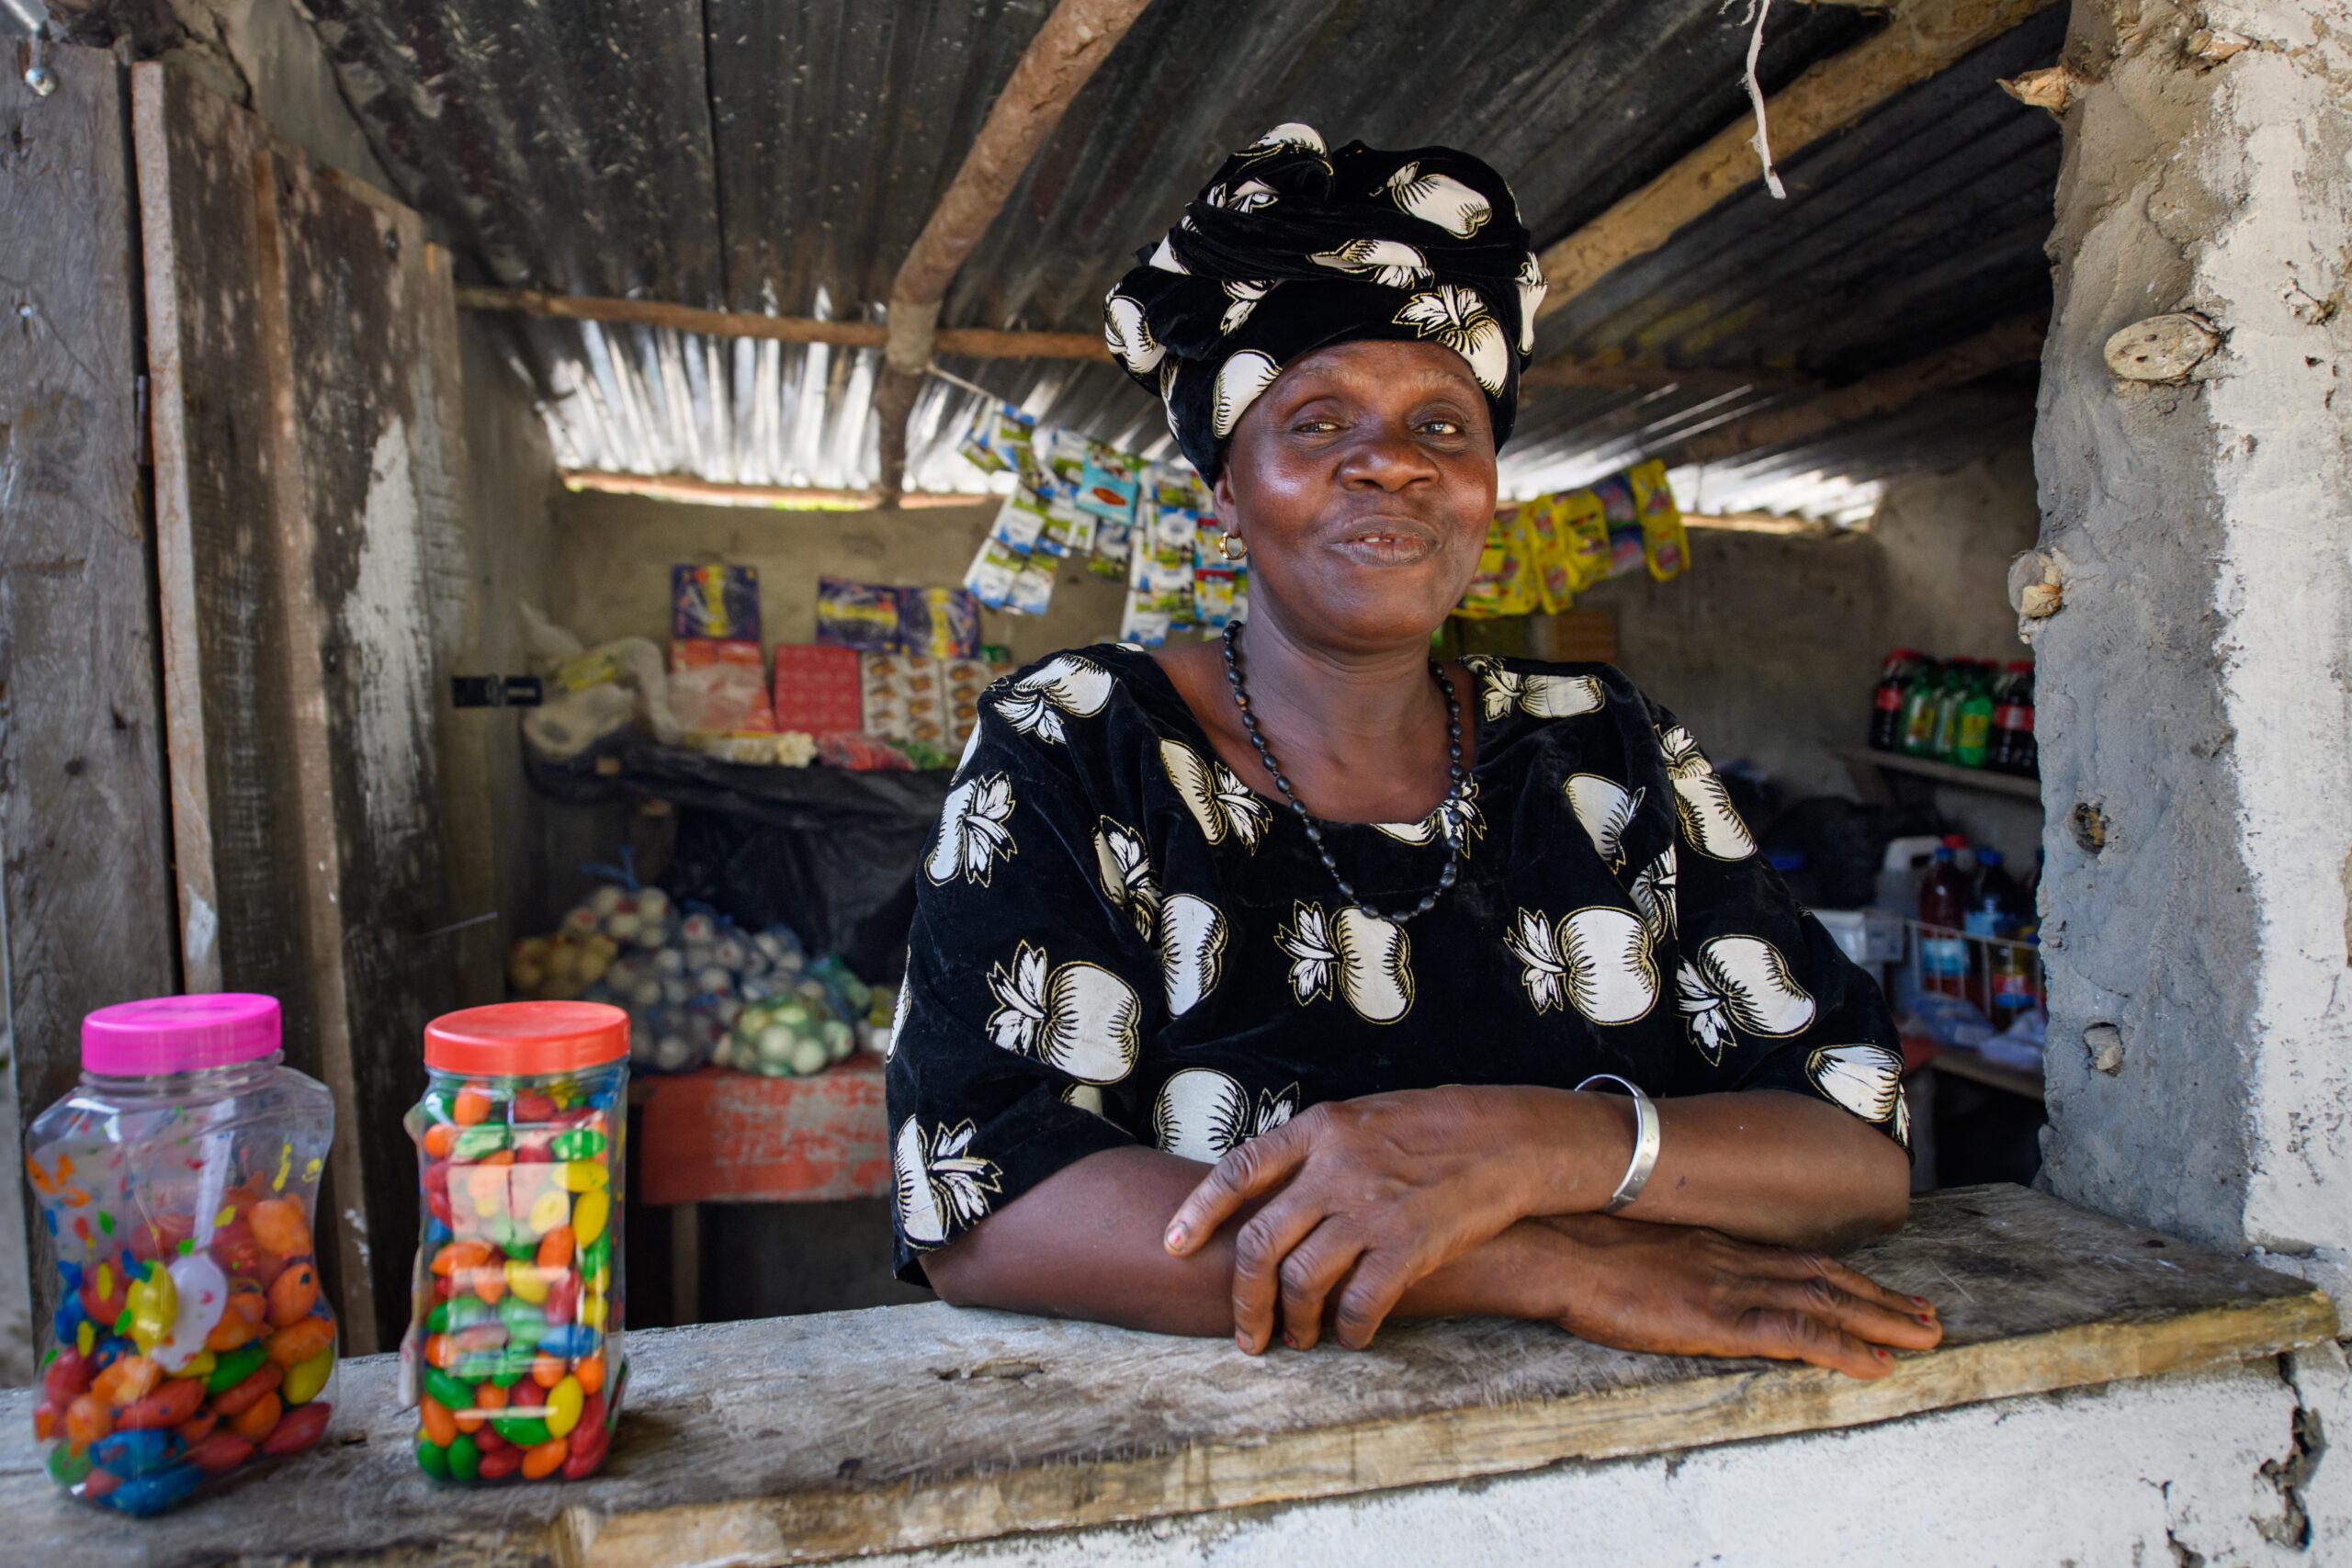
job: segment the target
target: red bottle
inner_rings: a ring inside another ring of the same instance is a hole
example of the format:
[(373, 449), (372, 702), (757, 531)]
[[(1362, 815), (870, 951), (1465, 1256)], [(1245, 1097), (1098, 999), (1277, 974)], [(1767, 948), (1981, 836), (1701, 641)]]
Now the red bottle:
[(1962, 933), (1971, 881), (1957, 864), (1955, 845), (1948, 840), (1937, 849), (1934, 862), (1921, 887), (1918, 919), (1926, 929), (1919, 935), (1920, 984), (1924, 989), (1964, 997), (1969, 969), (1967, 944)]
[(1920, 656), (1913, 649), (1898, 648), (1888, 653), (1872, 694), (1872, 716), (1867, 742), (1872, 749), (1888, 751), (1899, 750), (1905, 690), (1917, 667)]

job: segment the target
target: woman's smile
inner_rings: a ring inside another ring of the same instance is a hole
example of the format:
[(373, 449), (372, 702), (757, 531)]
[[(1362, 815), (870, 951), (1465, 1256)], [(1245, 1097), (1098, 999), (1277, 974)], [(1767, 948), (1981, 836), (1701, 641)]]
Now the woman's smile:
[(1349, 559), (1368, 567), (1392, 567), (1418, 565), (1434, 557), (1442, 547), (1439, 532), (1429, 525), (1411, 520), (1386, 517), (1344, 525), (1332, 541), (1332, 547)]

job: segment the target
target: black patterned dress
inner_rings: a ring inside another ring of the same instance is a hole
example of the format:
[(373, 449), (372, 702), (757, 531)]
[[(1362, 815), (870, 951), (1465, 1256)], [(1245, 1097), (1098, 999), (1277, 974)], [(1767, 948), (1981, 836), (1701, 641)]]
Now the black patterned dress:
[(1139, 1142), (1205, 1162), (1318, 1101), (1451, 1084), (1573, 1086), (1596, 1072), (1623, 1075), (1657, 1098), (1768, 1088), (1815, 1094), (1906, 1141), (1897, 1037), (1879, 991), (1764, 863), (1713, 768), (1687, 732), (1611, 667), (1477, 658), (1474, 792), (1455, 820), (1324, 826), (1340, 870), (1376, 910), (1408, 909), (1439, 881), (1450, 831), (1464, 840), (1459, 883), (1426, 915), (1402, 928), (1345, 904), (1294, 815), (1250, 789), (1222, 761), (1173, 685), (1148, 653), (1105, 644), (1050, 658), (991, 687), (926, 859), (888, 1070), (899, 1273), (921, 1283), (920, 1258), (1084, 1155)]

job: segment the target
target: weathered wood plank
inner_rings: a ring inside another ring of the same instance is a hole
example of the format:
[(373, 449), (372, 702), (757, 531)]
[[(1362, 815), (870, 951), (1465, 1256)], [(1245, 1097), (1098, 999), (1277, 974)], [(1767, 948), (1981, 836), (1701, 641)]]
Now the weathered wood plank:
[(1223, 1341), (1177, 1339), (933, 1304), (632, 1335), (632, 1389), (608, 1473), (588, 1483), (462, 1494), (425, 1483), (408, 1454), (413, 1418), (390, 1409), (390, 1359), (346, 1365), (342, 1417), (365, 1441), (333, 1443), (293, 1475), (144, 1526), (93, 1515), (53, 1498), (30, 1461), (21, 1394), (0, 1397), (0, 1498), (27, 1561), (96, 1560), (176, 1566), (245, 1553), (322, 1562), (559, 1562), (575, 1568), (810, 1561), (1014, 1533), (1506, 1473), (1572, 1459), (1663, 1451), (1781, 1433), (1859, 1425), (1952, 1405), (2239, 1360), (2314, 1342), (2336, 1330), (2333, 1307), (2307, 1285), (2017, 1188), (1975, 1188), (1922, 1198), (1905, 1234), (1864, 1247), (1853, 1261), (1893, 1287), (1935, 1298), (1948, 1324), (1949, 1342), (1874, 1384), (1786, 1365), (1658, 1358), (1600, 1349), (1541, 1325), (1477, 1319), (1398, 1326), (1366, 1351), (1244, 1358)]
[[(375, 1318), (389, 1340), (408, 1310), (406, 1258), (417, 1224), (413, 1153), (397, 1116), (424, 1089), (419, 1043), (425, 1021), (454, 1005), (456, 989), (449, 947), (425, 938), (448, 921), (447, 877), (437, 825), (436, 649), (429, 583), (464, 575), (447, 558), (463, 527), (463, 454), (448, 256), (426, 243), (420, 217), (351, 181), (316, 175), (275, 153), (257, 163), (268, 311), (283, 311), (283, 355), (268, 355), (284, 449), (299, 451), (299, 487), (279, 491), (280, 568), (301, 588), (285, 608), (294, 646), (316, 652), (294, 663), (304, 801), (327, 803), (332, 816), (308, 816), (326, 837), (303, 843), (303, 865), (330, 867), (311, 894), (313, 968), (322, 977), (322, 1055), (339, 1102), (339, 1208), (347, 1241), (364, 1268), (371, 1240), (386, 1253), (373, 1271)], [(365, 1228), (353, 1224), (354, 1193), (364, 1193)]]
[[(107, 52), (65, 46), (50, 50), (58, 90), (42, 99), (25, 86), (16, 42), (0, 49), (0, 930), (5, 930), (5, 1015), (14, 1098), (0, 1121), (12, 1130), (65, 1092), (77, 1076), (79, 1017), (97, 1006), (174, 990), (175, 963), (150, 531), (140, 468), (132, 198), (119, 66)], [(12, 1289), (0, 1310), (0, 1382), (22, 1382), (30, 1345), (14, 1314), (50, 1306), (48, 1248), (36, 1221), (27, 1300), (21, 1183), (0, 1227)]]

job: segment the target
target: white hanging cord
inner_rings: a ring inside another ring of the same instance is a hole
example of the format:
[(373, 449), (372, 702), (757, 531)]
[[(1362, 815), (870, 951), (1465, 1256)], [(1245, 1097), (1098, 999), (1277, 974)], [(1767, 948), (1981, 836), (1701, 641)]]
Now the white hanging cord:
[(1001, 394), (994, 392), (944, 369), (935, 364), (930, 364), (925, 367), (926, 373), (958, 388), (978, 395), (992, 403), (1001, 403), (1009, 400)]
[[(1758, 152), (1766, 186), (1774, 199), (1785, 199), (1785, 190), (1774, 166), (1770, 144), (1765, 99), (1758, 76), (1758, 66), (1771, 0), (1749, 0), (1749, 11), (1741, 18), (1743, 25), (1753, 24), (1745, 63), (1744, 85), (1752, 106), (1757, 130), (1751, 143)], [(1724, 10), (1733, 0), (1725, 0)]]

